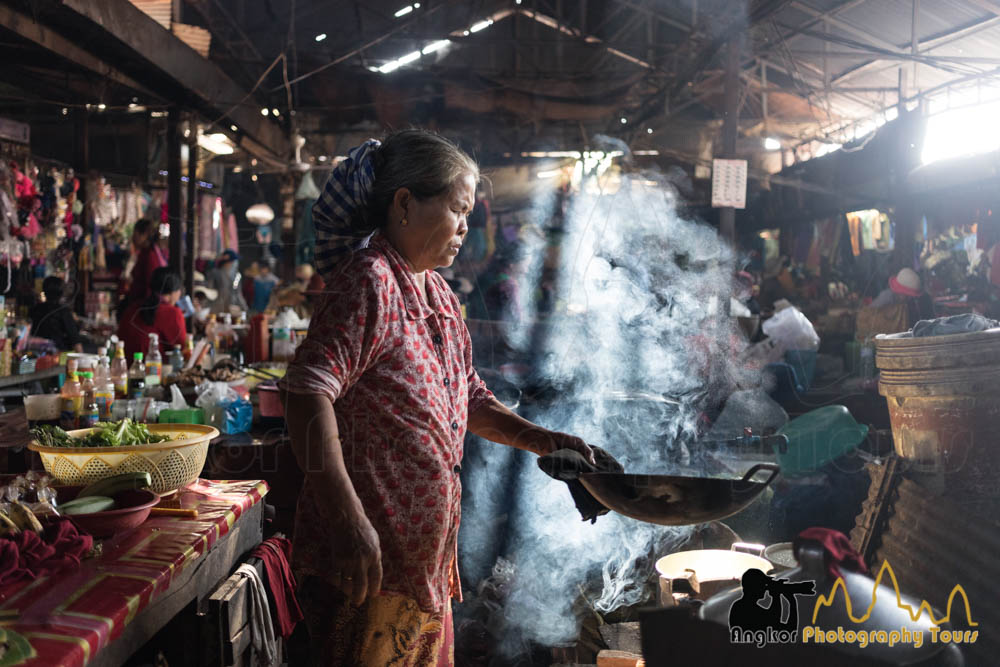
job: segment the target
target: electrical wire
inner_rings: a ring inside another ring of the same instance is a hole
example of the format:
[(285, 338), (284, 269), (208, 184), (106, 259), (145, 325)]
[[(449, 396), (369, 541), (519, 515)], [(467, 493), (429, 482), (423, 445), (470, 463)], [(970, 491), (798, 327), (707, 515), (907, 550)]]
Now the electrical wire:
[(267, 76), (279, 61), (286, 61), (286, 53), (282, 51), (272, 62), (259, 78), (255, 84), (247, 94), (238, 102), (234, 104), (217, 118), (210, 123), (210, 125), (215, 125), (225, 118), (234, 110), (245, 103), (261, 85)]

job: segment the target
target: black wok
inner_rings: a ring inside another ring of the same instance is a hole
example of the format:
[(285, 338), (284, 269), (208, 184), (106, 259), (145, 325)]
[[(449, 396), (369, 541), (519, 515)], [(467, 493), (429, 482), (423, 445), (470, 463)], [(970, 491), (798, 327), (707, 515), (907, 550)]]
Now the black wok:
[[(687, 525), (703, 523), (728, 517), (747, 507), (773, 480), (780, 470), (778, 464), (760, 463), (751, 467), (741, 479), (599, 472), (579, 474), (578, 479), (589, 492), (606, 507), (620, 514), (642, 521), (664, 525)], [(752, 481), (753, 476), (762, 471), (769, 471), (770, 475), (763, 481)]]

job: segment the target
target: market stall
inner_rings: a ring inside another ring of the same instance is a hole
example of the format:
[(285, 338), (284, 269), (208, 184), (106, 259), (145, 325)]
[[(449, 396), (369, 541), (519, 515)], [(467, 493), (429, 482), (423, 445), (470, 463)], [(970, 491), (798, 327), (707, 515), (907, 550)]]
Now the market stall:
[[(81, 560), (79, 567), (0, 587), (0, 613), (11, 646), (13, 634), (27, 639), (29, 653), (20, 664), (46, 666), (122, 665), (176, 615), (193, 603), (203, 607), (208, 597), (263, 537), (263, 499), (269, 490), (264, 482), (216, 482), (200, 479), (134, 530), (103, 540), (99, 554)], [(196, 664), (218, 665), (219, 645), (211, 640), (215, 618), (202, 619), (205, 642), (199, 642)]]

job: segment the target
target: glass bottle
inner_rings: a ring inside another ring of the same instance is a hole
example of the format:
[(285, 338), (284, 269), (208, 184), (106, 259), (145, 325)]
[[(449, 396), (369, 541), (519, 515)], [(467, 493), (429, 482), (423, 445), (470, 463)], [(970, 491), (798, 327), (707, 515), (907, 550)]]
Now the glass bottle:
[(79, 381), (78, 381), (74, 362), (72, 370), (68, 371), (67, 380), (63, 385), (60, 393), (62, 405), (60, 415), (60, 426), (65, 430), (71, 430), (77, 428), (79, 416), (82, 407), (83, 395)]
[(119, 341), (116, 346), (116, 350), (115, 357), (111, 364), (110, 369), (111, 380), (115, 387), (115, 397), (118, 399), (124, 399), (128, 398), (128, 369), (124, 351), (124, 342)]
[(97, 425), (99, 413), (95, 395), (95, 388), (93, 380), (93, 372), (88, 371), (80, 373), (82, 380), (81, 386), (82, 398), (81, 408), (78, 420), (78, 428), (90, 428)]
[(141, 399), (145, 392), (145, 388), (146, 370), (143, 361), (143, 353), (137, 351), (134, 355), (133, 362), (128, 372), (128, 399)]

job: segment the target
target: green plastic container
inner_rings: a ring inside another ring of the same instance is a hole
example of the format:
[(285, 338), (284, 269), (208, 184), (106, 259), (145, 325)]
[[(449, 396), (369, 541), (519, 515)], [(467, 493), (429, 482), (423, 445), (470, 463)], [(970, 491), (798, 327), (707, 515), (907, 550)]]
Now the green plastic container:
[(863, 424), (858, 424), (845, 406), (839, 405), (831, 405), (811, 411), (792, 420), (780, 429), (777, 433), (787, 436), (789, 441), (786, 454), (778, 454), (778, 459), (783, 475), (790, 477), (812, 474), (827, 463), (855, 450), (868, 434), (868, 427)]
[(164, 423), (199, 424), (205, 424), (205, 417), (203, 408), (190, 408), (186, 409), (171, 409), (161, 410), (158, 416), (158, 423)]

